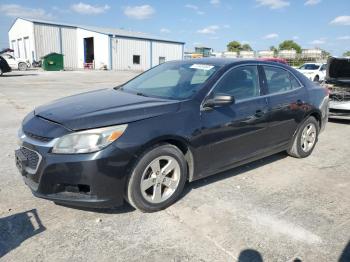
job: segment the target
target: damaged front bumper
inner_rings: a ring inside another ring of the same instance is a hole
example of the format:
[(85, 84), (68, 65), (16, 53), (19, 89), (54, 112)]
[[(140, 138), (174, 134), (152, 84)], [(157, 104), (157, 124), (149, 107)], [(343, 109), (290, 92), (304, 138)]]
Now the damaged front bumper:
[(329, 117), (331, 118), (348, 119), (350, 120), (350, 88), (346, 87), (329, 86), (330, 94), (329, 113)]

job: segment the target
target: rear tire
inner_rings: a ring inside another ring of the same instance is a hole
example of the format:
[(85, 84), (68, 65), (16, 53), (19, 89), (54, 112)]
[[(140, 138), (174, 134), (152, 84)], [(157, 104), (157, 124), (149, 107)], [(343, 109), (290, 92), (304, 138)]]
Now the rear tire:
[(150, 149), (140, 156), (130, 175), (127, 185), (126, 200), (135, 208), (143, 212), (155, 212), (166, 208), (175, 202), (180, 197), (187, 179), (187, 163), (182, 152), (175, 146), (168, 144), (163, 144)]
[(4, 75), (3, 74), (3, 72), (1, 68), (0, 69), (0, 76)]
[(21, 71), (26, 71), (28, 66), (27, 65), (26, 63), (22, 62), (18, 64), (18, 69)]
[(301, 125), (293, 139), (293, 142), (290, 149), (286, 151), (290, 156), (298, 158), (304, 158), (309, 156), (312, 152), (318, 140), (319, 128), (319, 124), (317, 120), (312, 116), (310, 116), (310, 117), (306, 119), (304, 123)]

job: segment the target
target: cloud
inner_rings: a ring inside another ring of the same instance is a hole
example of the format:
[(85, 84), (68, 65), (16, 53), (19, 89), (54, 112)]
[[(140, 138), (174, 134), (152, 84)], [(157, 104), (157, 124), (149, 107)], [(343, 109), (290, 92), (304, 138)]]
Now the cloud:
[(201, 11), (199, 7), (195, 5), (190, 4), (186, 4), (185, 6), (186, 8), (194, 10), (198, 15), (203, 15), (206, 13), (202, 11)]
[(299, 38), (299, 36), (293, 36), (294, 41), (295, 40), (298, 40)]
[(204, 34), (215, 34), (218, 32), (216, 31), (220, 29), (220, 27), (216, 25), (210, 25), (212, 26), (208, 26), (197, 31), (197, 33)]
[(101, 14), (105, 12), (110, 9), (110, 6), (106, 5), (102, 5), (100, 6), (96, 5), (92, 5), (81, 2), (79, 2), (79, 3), (71, 5), (71, 10), (72, 10), (77, 13), (81, 14), (85, 14), (94, 15)]
[(258, 4), (258, 6), (265, 6), (270, 8), (271, 9), (280, 9), (286, 7), (290, 5), (290, 2), (289, 2), (285, 0), (256, 0), (256, 1)]
[(320, 38), (322, 39), (317, 39), (310, 42), (310, 44), (315, 45), (322, 45), (326, 43), (326, 38)]
[(5, 15), (11, 17), (21, 17), (30, 18), (43, 19), (47, 19), (49, 20), (54, 18), (52, 14), (40, 8), (30, 8), (15, 4), (3, 4), (5, 5), (0, 5), (0, 12)]
[(275, 39), (279, 37), (280, 36), (276, 33), (270, 33), (272, 34), (268, 34), (263, 37), (263, 39)]
[(129, 6), (125, 7), (124, 12), (124, 14), (130, 18), (136, 19), (138, 20), (142, 20), (151, 18), (155, 13), (155, 9), (152, 6), (148, 5), (142, 5), (138, 6)]
[(336, 38), (339, 40), (350, 40), (350, 35), (346, 35), (348, 36), (343, 36)]
[(221, 3), (220, 0), (210, 0), (210, 4), (215, 5), (219, 5)]
[(337, 25), (350, 25), (350, 16), (345, 16), (345, 15), (343, 16), (339, 16), (333, 19), (330, 23), (330, 24)]
[(160, 31), (162, 33), (170, 33), (171, 31), (169, 29), (165, 28), (161, 28)]
[(308, 0), (303, 4), (306, 6), (311, 6), (319, 4), (321, 1), (322, 0)]

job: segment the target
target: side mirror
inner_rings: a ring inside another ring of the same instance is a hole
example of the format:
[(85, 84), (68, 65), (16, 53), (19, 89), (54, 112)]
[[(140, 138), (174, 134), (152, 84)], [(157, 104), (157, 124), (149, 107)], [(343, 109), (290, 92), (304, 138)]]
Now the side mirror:
[(205, 100), (204, 107), (217, 107), (226, 105), (231, 104), (233, 104), (235, 101), (234, 97), (229, 95), (223, 94), (218, 94), (213, 97), (213, 98)]

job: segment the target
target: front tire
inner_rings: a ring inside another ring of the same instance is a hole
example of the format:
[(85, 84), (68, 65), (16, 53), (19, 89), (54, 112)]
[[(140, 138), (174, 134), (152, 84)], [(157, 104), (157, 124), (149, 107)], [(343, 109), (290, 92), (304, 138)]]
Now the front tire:
[(317, 120), (312, 116), (310, 116), (300, 127), (298, 131), (293, 139), (293, 142), (291, 147), (287, 152), (289, 155), (298, 158), (304, 158), (309, 156), (312, 152), (318, 140), (319, 128), (319, 124)]
[(4, 75), (3, 74), (3, 72), (1, 68), (0, 69), (0, 76)]
[(187, 178), (187, 163), (182, 152), (175, 146), (168, 144), (164, 144), (152, 148), (141, 155), (132, 171), (127, 184), (127, 192), (126, 196), (127, 200), (133, 207), (142, 211), (143, 212), (155, 212), (166, 208), (172, 204), (178, 199), (182, 192)]
[(315, 82), (319, 82), (320, 80), (319, 76), (317, 75), (315, 76), (313, 81)]
[(26, 71), (28, 66), (27, 65), (26, 63), (22, 62), (18, 64), (18, 69), (21, 71)]

